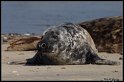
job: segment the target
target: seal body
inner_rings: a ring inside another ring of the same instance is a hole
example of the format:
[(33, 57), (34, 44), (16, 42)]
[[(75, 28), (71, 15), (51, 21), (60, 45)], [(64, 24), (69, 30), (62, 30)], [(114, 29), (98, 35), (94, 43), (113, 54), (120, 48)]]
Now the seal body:
[[(104, 60), (106, 59), (101, 59), (97, 54), (97, 50), (95, 46), (94, 42), (90, 35), (85, 29), (78, 25), (70, 23), (66, 23), (58, 26), (54, 26), (48, 29), (43, 33), (43, 37), (41, 41), (37, 43), (37, 52), (33, 58), (27, 59), (26, 64), (27, 65), (63, 65), (67, 64), (70, 65), (77, 64), (75, 65), (89, 64), (89, 63), (93, 64), (97, 64), (104, 65), (104, 64), (111, 65), (117, 64), (118, 63), (114, 61)], [(16, 63), (17, 62), (13, 62), (12, 64)]]
[(110, 65), (117, 64), (116, 62), (103, 59), (99, 58), (97, 54), (97, 50), (95, 46), (94, 42), (90, 35), (85, 29), (78, 25), (70, 23), (68, 23), (61, 25), (57, 26), (53, 26), (53, 27), (46, 30), (43, 34), (42, 42), (41, 40), (37, 45), (38, 52), (36, 54), (33, 58), (29, 59), (27, 59), (27, 65), (33, 64), (34, 65), (51, 64), (86, 64), (90, 63), (95, 64), (108, 64)]

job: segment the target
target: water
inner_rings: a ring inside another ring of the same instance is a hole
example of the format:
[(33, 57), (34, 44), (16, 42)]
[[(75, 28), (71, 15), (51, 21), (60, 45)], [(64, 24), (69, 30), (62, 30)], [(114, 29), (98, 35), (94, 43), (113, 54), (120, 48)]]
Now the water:
[(2, 18), (1, 19), (2, 25), (1, 31), (2, 29), (2, 33), (21, 33), (19, 34), (27, 33), (31, 33), (42, 34), (44, 30), (45, 30), (50, 27), (48, 26), (54, 25), (58, 25), (63, 23), (66, 22), (78, 23), (79, 22), (94, 19), (103, 17), (114, 16), (123, 16), (123, 2), (121, 1), (83, 1), (2, 1), (1, 4), (1, 13)]

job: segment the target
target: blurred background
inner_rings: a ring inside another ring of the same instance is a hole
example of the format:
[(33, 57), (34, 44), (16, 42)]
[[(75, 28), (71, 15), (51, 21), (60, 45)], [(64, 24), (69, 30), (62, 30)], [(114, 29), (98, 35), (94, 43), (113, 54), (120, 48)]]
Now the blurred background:
[(77, 23), (83, 21), (95, 19), (104, 17), (115, 16), (122, 16), (123, 14), (123, 2), (121, 1), (1, 1), (1, 25), (2, 23), (1, 31), (2, 29), (1, 33), (21, 33), (19, 34), (28, 33), (33, 33), (42, 35), (43, 31), (50, 27), (48, 26), (55, 25), (59, 25), (65, 23), (63, 22), (68, 22)]

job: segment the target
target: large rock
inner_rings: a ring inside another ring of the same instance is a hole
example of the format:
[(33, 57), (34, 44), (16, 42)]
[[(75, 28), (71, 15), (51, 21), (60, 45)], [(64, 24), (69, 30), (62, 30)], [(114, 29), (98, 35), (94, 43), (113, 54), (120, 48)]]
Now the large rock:
[(96, 20), (87, 21), (79, 23), (78, 24), (82, 27), (86, 29), (91, 35), (95, 43), (98, 50), (99, 51), (103, 52), (102, 51), (113, 53), (122, 53), (122, 34), (123, 36), (122, 31), (123, 28), (122, 23), (122, 19), (124, 19), (120, 16), (113, 16), (115, 17), (110, 17), (95, 19)]
[(23, 37), (19, 38), (15, 38), (13, 39), (9, 42), (10, 46), (7, 47), (7, 51), (23, 51), (36, 50), (37, 48), (37, 44), (40, 40), (41, 42), (41, 37)]

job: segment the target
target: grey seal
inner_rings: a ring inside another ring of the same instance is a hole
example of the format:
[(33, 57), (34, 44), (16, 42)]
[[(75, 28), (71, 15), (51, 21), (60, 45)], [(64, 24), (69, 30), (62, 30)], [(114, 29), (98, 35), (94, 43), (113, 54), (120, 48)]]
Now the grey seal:
[[(107, 65), (116, 65), (121, 63), (114, 61), (112, 61), (100, 58), (97, 54), (98, 54), (98, 52), (96, 48), (93, 40), (89, 33), (83, 28), (80, 26), (76, 24), (70, 23), (66, 23), (61, 25), (55, 26), (53, 26), (45, 31), (43, 34), (43, 38), (42, 39), (37, 45), (37, 52), (34, 56), (33, 58), (30, 58), (26, 60), (25, 65), (77, 65), (90, 64)], [(21, 62), (19, 62), (13, 62), (9, 64), (17, 64)]]

